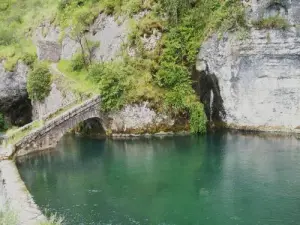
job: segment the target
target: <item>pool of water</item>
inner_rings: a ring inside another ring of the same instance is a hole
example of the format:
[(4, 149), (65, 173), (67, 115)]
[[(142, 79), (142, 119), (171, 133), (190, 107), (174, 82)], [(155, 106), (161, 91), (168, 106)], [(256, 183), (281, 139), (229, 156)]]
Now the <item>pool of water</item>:
[(221, 133), (199, 137), (195, 136), (142, 139), (130, 140), (100, 140), (68, 136), (64, 137), (54, 151), (31, 156), (19, 159), (17, 164), (22, 177), (38, 205), (49, 213), (56, 213), (65, 217), (66, 224), (73, 225), (91, 224), (104, 225), (129, 225), (133, 224), (150, 225), (282, 225), (294, 225), (300, 223), (300, 141), (290, 137), (262, 137), (258, 136), (227, 133)]

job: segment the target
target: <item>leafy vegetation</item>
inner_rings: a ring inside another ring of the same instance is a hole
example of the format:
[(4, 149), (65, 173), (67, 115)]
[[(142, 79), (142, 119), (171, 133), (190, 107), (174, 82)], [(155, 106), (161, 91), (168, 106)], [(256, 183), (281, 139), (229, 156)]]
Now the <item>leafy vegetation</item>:
[(35, 64), (34, 70), (29, 73), (27, 81), (27, 90), (29, 95), (29, 99), (42, 101), (43, 100), (47, 97), (51, 90), (51, 75), (49, 71), (48, 67), (46, 63), (40, 63), (36, 65)]
[(7, 124), (5, 120), (4, 116), (1, 112), (0, 114), (0, 131), (3, 131), (7, 129)]
[[(7, 207), (5, 207), (4, 210), (0, 210), (0, 225), (17, 225), (18, 223), (18, 218), (17, 213)], [(36, 225), (63, 225), (63, 220), (65, 220), (61, 217), (59, 217), (55, 214), (49, 216), (51, 217), (46, 221), (41, 222)]]
[(12, 211), (8, 209), (6, 209), (2, 211), (0, 209), (0, 225), (17, 225), (17, 215)]
[(278, 15), (276, 16), (271, 17), (260, 19), (262, 20), (254, 21), (253, 20), (252, 24), (259, 29), (286, 29), (290, 27), (290, 25), (288, 21), (282, 17)]
[(37, 120), (20, 128), (14, 127), (13, 127), (6, 131), (6, 134), (5, 145), (14, 144), (21, 140), (24, 137), (29, 134), (34, 130), (40, 128), (44, 123), (45, 122), (41, 120)]

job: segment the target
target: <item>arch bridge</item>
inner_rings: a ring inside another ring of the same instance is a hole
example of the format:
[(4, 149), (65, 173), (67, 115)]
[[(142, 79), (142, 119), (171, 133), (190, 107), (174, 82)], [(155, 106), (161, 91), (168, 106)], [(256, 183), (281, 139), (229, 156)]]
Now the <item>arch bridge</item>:
[(96, 118), (100, 119), (102, 125), (105, 131), (106, 130), (105, 121), (100, 109), (101, 105), (101, 100), (100, 96), (96, 96), (86, 101), (79, 105), (75, 106), (69, 110), (59, 115), (53, 119), (46, 123), (42, 127), (38, 129), (33, 131), (22, 139), (12, 146), (12, 153), (10, 157), (14, 156), (18, 156), (25, 155), (31, 152), (53, 148), (54, 148), (65, 133), (72, 129), (77, 125), (82, 122), (92, 118)]

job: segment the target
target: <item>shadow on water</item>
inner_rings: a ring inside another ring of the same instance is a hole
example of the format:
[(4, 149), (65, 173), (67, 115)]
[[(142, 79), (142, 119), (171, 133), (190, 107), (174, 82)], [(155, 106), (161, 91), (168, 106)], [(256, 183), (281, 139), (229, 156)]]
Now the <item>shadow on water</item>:
[(17, 162), (22, 177), (37, 203), (44, 209), (64, 215), (69, 224), (122, 224), (126, 225), (135, 224), (170, 224), (183, 225), (205, 224), (212, 225), (221, 224), (230, 225), (235, 224), (250, 225), (257, 224), (272, 225), (293, 224), (300, 220), (300, 149), (299, 141), (292, 137), (262, 137), (255, 135), (247, 135), (225, 132), (199, 136), (129, 139), (125, 140), (91, 139), (69, 135), (65, 136), (54, 151), (22, 158)]

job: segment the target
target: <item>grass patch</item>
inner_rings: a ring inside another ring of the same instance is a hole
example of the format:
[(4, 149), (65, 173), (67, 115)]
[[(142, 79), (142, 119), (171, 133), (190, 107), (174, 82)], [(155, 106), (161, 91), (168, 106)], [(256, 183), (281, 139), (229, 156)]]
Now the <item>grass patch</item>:
[(45, 121), (39, 120), (37, 120), (33, 122), (20, 128), (16, 128), (16, 127), (10, 129), (6, 132), (6, 136), (7, 138), (3, 141), (4, 145), (15, 144), (23, 138), (32, 132), (32, 131), (37, 129), (43, 126), (44, 122)]
[(72, 80), (75, 81), (70, 84), (72, 89), (76, 91), (81, 93), (94, 94), (98, 94), (98, 89), (97, 84), (93, 83), (92, 81), (88, 79), (88, 71), (84, 69), (82, 70), (77, 71), (73, 71), (71, 68), (71, 61), (63, 60), (61, 60), (57, 65), (58, 69), (66, 76)]
[(289, 22), (284, 18), (278, 15), (279, 16), (275, 16), (267, 18), (266, 18), (256, 21), (254, 21), (252, 22), (253, 26), (259, 29), (280, 29), (284, 30), (289, 28), (290, 26)]
[(18, 220), (17, 219), (17, 214), (11, 210), (6, 207), (3, 211), (0, 211), (0, 225), (17, 225)]
[[(18, 225), (18, 218), (17, 213), (7, 207), (5, 207), (4, 210), (0, 211), (0, 225)], [(37, 223), (37, 225), (63, 225), (64, 218), (62, 217), (57, 216), (56, 214), (52, 214), (47, 221), (42, 221), (44, 222)]]

